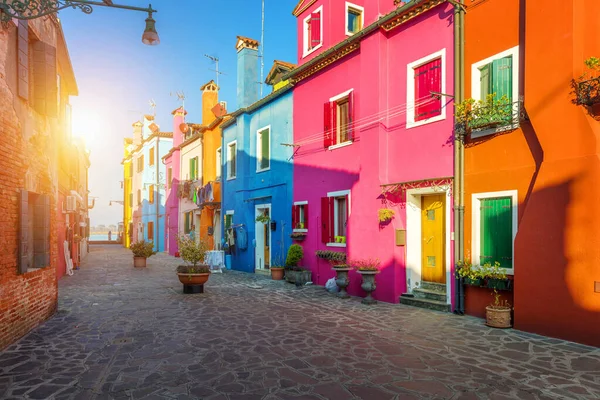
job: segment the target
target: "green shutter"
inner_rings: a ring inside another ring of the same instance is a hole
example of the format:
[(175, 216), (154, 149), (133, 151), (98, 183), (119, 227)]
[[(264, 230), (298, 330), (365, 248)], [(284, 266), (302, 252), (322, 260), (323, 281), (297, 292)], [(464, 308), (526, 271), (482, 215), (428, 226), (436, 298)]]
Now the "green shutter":
[(191, 180), (195, 180), (196, 178), (196, 158), (191, 158), (189, 161), (189, 167), (190, 173), (189, 171), (190, 179)]
[(502, 96), (506, 96), (508, 99), (512, 99), (512, 56), (508, 56), (497, 60), (494, 60), (492, 64), (492, 74), (493, 90), (496, 99), (500, 99)]
[(489, 94), (490, 94), (490, 90), (492, 85), (491, 64), (487, 64), (479, 69), (480, 71), (480, 99), (484, 101)]
[(480, 219), (480, 264), (482, 265), (488, 262), (493, 265), (497, 260), (503, 268), (512, 268), (512, 249), (513, 245), (512, 230), (512, 198), (508, 197), (499, 198), (482, 199), (480, 203), (481, 204)]
[(270, 131), (271, 130), (267, 129), (261, 132), (261, 151), (260, 168), (265, 169), (269, 168), (270, 162), (269, 146), (270, 138)]
[(189, 213), (185, 212), (187, 213), (184, 213), (185, 217), (184, 229), (184, 233), (187, 234), (190, 232), (190, 224)]
[(225, 230), (229, 229), (231, 227), (233, 220), (233, 215), (231, 214), (226, 214), (225, 219)]

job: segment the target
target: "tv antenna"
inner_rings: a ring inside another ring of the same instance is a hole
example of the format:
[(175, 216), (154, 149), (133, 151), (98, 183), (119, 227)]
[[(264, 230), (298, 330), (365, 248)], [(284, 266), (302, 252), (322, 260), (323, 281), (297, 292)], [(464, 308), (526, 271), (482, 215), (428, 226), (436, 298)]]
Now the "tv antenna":
[(205, 54), (204, 56), (209, 59), (213, 62), (215, 63), (215, 69), (210, 69), (210, 71), (212, 71), (216, 73), (216, 83), (218, 87), (219, 85), (219, 75), (228, 75), (220, 71), (219, 70), (219, 58)]
[(150, 99), (152, 100), (149, 100), (149, 103), (152, 114), (153, 115), (155, 116), (156, 114), (155, 110), (156, 108), (156, 101), (155, 103), (154, 99)]

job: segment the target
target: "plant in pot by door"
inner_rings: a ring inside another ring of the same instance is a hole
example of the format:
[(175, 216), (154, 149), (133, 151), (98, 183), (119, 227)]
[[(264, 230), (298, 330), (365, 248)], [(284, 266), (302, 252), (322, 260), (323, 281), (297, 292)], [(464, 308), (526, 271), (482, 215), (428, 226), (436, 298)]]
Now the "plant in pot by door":
[(188, 264), (177, 266), (177, 274), (180, 281), (184, 286), (182, 291), (187, 294), (196, 293), (203, 293), (204, 289), (204, 285), (208, 280), (210, 276), (210, 267), (200, 262), (204, 262), (208, 248), (206, 242), (202, 240), (196, 241), (187, 236), (180, 236), (178, 239), (178, 245), (181, 258)]
[(374, 292), (376, 288), (376, 284), (375, 279), (376, 275), (380, 272), (380, 261), (377, 259), (362, 259), (358, 260), (353, 260), (351, 264), (362, 277), (362, 281), (361, 288), (368, 294), (362, 301), (363, 304), (370, 305), (376, 304), (378, 302), (372, 296), (372, 292)]
[(285, 266), (280, 256), (278, 256), (274, 263), (274, 264), (270, 269), (272, 280), (281, 280), (284, 278), (284, 274)]
[(157, 253), (153, 249), (153, 242), (148, 242), (141, 240), (130, 245), (130, 248), (133, 254), (134, 262), (134, 267), (139, 268), (146, 267), (146, 262), (147, 258)]
[(297, 284), (295, 286), (301, 286), (311, 281), (311, 272), (303, 269), (298, 265), (300, 261), (304, 255), (302, 246), (296, 244), (292, 244), (288, 250), (286, 261), (286, 272), (285, 270), (286, 279), (288, 282)]
[(509, 301), (501, 301), (498, 291), (500, 287), (507, 279), (506, 275), (502, 270), (499, 262), (496, 261), (494, 265), (487, 263), (482, 267), (482, 273), (486, 278), (488, 282), (488, 287), (493, 288), (494, 303), (486, 307), (486, 325), (497, 328), (511, 328), (511, 314), (512, 308), (508, 302)]

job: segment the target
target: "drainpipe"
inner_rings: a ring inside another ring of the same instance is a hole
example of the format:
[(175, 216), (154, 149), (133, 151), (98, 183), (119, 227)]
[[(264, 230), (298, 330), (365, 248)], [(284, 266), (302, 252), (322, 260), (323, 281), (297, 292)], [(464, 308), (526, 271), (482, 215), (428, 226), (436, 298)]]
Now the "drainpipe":
[(158, 236), (160, 220), (159, 212), (160, 192), (159, 184), (160, 180), (159, 179), (159, 166), (158, 159), (159, 161), (159, 156), (160, 136), (157, 140), (155, 161), (156, 171), (156, 194), (155, 198), (156, 208), (156, 226), (153, 233), (153, 237), (156, 237), (156, 251), (160, 250), (159, 249), (159, 236)]
[[(455, 249), (455, 259), (460, 260), (464, 260), (464, 143), (462, 135), (458, 134), (455, 128), (454, 164), (454, 217), (455, 235), (454, 239)], [(461, 103), (464, 99), (464, 8), (460, 0), (454, 3), (454, 53), (455, 99), (455, 104)], [(464, 314), (464, 287), (462, 279), (455, 278), (455, 313), (460, 315)], [(455, 116), (455, 127), (457, 126), (456, 114)]]

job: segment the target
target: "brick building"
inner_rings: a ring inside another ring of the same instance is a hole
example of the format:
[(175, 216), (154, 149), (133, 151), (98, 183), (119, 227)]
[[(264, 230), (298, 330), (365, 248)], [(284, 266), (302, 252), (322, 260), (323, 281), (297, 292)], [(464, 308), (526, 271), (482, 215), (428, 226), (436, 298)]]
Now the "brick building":
[[(0, 25), (0, 164), (0, 275), (0, 350), (15, 341), (54, 313), (57, 305), (57, 283), (64, 231), (58, 228), (63, 224), (63, 197), (58, 193), (78, 189), (79, 186), (59, 188), (59, 160), (70, 160), (71, 141), (69, 96), (77, 94), (77, 86), (60, 22), (54, 16), (28, 21), (14, 21)], [(67, 177), (73, 173), (69, 166), (66, 170)], [(76, 179), (67, 185), (75, 185)]]

